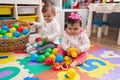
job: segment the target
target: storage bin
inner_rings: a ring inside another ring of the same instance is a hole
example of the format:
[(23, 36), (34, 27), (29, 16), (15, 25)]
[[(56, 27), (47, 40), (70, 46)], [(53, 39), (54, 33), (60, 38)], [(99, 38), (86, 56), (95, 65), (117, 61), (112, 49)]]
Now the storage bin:
[[(29, 38), (30, 32), (26, 34), (26, 35), (15, 38), (0, 38), (0, 52), (4, 52), (13, 51), (17, 51), (22, 50), (26, 48), (26, 44), (29, 42)], [(29, 30), (29, 24), (28, 23), (24, 21), (14, 20), (0, 20), (0, 25), (9, 24), (9, 23), (13, 24), (14, 23), (18, 23), (20, 25), (24, 25), (24, 27), (28, 27)]]
[(15, 19), (15, 17), (13, 16), (5, 15), (7, 16), (3, 15), (0, 15), (0, 20), (4, 20)]
[(11, 15), (12, 14), (12, 10), (13, 6), (1, 5), (0, 6), (0, 15)]
[(18, 14), (35, 14), (35, 13), (37, 6), (18, 6)]
[(36, 22), (38, 17), (39, 16), (33, 15), (31, 16), (19, 16), (18, 19), (21, 20), (28, 22)]

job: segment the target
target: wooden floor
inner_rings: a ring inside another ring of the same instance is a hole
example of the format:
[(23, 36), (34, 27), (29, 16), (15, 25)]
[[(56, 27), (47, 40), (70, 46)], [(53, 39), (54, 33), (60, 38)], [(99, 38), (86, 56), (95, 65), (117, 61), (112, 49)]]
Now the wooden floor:
[(97, 38), (96, 36), (98, 35), (96, 33), (92, 33), (91, 37), (90, 38), (91, 44), (95, 44), (108, 48), (115, 50), (120, 51), (120, 45), (117, 45), (118, 31), (119, 31), (118, 28), (111, 28), (113, 27), (109, 28), (108, 35), (109, 36), (104, 36), (103, 33), (101, 38)]

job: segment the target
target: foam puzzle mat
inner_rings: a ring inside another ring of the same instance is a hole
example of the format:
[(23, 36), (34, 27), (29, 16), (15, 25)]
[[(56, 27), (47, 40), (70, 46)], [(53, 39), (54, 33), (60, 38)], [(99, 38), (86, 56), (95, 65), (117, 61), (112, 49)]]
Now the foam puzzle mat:
[(94, 46), (90, 48), (88, 52), (89, 52), (88, 57), (85, 63), (81, 65), (80, 65), (73, 69), (76, 71), (76, 75), (75, 77), (71, 79), (65, 78), (65, 74), (68, 72), (61, 70), (53, 70), (52, 71), (51, 66), (48, 66), (43, 63), (33, 62), (31, 62), (30, 55), (22, 51), (16, 52), (0, 52), (0, 80), (120, 80), (120, 74), (119, 76), (120, 70), (120, 52), (106, 48), (101, 47), (96, 45), (94, 45)]

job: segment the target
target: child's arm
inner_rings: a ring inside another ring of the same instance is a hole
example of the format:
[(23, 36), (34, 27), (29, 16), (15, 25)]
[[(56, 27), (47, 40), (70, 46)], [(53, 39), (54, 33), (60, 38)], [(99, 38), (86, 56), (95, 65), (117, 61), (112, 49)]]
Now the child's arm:
[(30, 22), (28, 23), (32, 26), (38, 27), (36, 28), (41, 28), (42, 27), (42, 23), (34, 22)]

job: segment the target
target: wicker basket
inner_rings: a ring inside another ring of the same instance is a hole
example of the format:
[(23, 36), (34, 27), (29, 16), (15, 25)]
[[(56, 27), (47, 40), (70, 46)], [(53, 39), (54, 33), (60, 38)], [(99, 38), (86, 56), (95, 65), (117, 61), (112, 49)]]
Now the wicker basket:
[[(15, 51), (22, 50), (26, 48), (26, 44), (29, 42), (29, 38), (30, 32), (29, 33), (23, 36), (16, 38), (8, 38), (6, 39), (0, 38), (0, 52), (6, 52)], [(0, 25), (12, 23), (16, 23), (14, 22), (21, 24), (25, 26), (28, 26), (29, 29), (29, 24), (23, 21), (15, 20), (0, 20)]]

